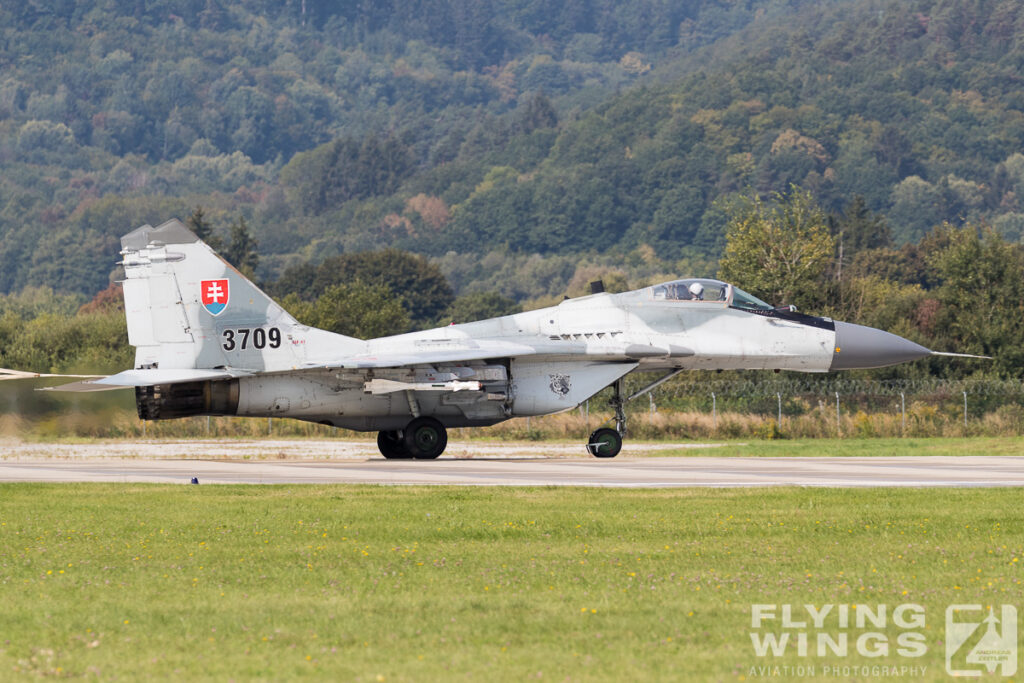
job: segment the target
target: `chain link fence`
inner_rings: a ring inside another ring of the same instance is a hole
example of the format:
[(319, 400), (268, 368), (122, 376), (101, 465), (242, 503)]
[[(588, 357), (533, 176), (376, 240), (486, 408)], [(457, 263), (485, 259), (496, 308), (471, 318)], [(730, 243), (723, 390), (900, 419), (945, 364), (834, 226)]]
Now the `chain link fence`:
[[(707, 380), (689, 378), (669, 380), (651, 392), (656, 402), (666, 408), (689, 408), (701, 405), (712, 397), (735, 405), (765, 403), (765, 399), (788, 400), (795, 398), (812, 399), (832, 399), (838, 395), (841, 401), (857, 406), (888, 404), (890, 399), (897, 399), (933, 402), (945, 402), (955, 398), (966, 398), (969, 409), (986, 410), (1003, 404), (1020, 404), (1024, 399), (1024, 380), (971, 379), (957, 380), (927, 378), (879, 380), (833, 378), (729, 379), (714, 377)], [(627, 393), (637, 390), (646, 383), (642, 378), (630, 376), (625, 383)]]
[[(893, 379), (889, 380), (847, 379), (828, 376), (823, 378), (727, 379), (717, 377), (705, 381), (690, 378), (670, 380), (656, 389), (656, 393), (667, 398), (682, 398), (699, 394), (715, 393), (722, 396), (775, 396), (778, 392), (786, 395), (827, 394), (884, 396), (961, 394), (965, 391), (968, 395), (981, 396), (1024, 397), (1024, 381), (1018, 380), (971, 379), (957, 380), (928, 378), (920, 379)], [(644, 382), (637, 377), (631, 376), (626, 383), (640, 387)]]
[[(690, 373), (672, 379), (626, 405), (631, 438), (674, 439), (948, 436), (1024, 436), (1024, 382), (1017, 380), (973, 379), (868, 379), (826, 375), (787, 376), (764, 373)], [(35, 392), (30, 382), (0, 389), (0, 436), (52, 438), (75, 436), (104, 438), (242, 436), (350, 437), (353, 433), (289, 419), (208, 418), (204, 417), (142, 423), (135, 414), (133, 397), (129, 391), (82, 395)], [(607, 388), (574, 411), (544, 418), (516, 419), (485, 430), (484, 435), (532, 438), (577, 438), (612, 417), (611, 390)], [(657, 379), (656, 375), (629, 375), (625, 381), (624, 393), (627, 397)], [(480, 429), (458, 430), (461, 439), (480, 435)]]
[[(658, 436), (659, 431), (681, 436), (688, 434), (701, 437), (793, 437), (1024, 435), (1024, 382), (1017, 380), (977, 379), (954, 380), (930, 378), (882, 380), (811, 375), (802, 377), (724, 377), (716, 373), (704, 377), (689, 375), (670, 380), (629, 405), (632, 431)], [(611, 393), (606, 389), (581, 408), (580, 414), (589, 422), (591, 413), (603, 419)], [(624, 391), (628, 396), (650, 382), (653, 377), (627, 376)]]

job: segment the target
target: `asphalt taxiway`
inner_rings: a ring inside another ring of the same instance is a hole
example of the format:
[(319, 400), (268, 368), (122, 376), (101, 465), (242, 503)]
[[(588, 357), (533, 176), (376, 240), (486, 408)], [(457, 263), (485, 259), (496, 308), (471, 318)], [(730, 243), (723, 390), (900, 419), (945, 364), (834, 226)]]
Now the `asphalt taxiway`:
[(246, 461), (214, 459), (79, 458), (68, 460), (25, 458), (0, 462), (0, 482), (98, 482), (189, 483), (194, 476), (200, 484), (339, 484), (631, 487), (639, 488), (804, 486), (821, 487), (991, 487), (1024, 486), (1024, 456), (906, 457), (807, 457), (753, 458), (731, 457), (622, 457), (611, 459), (521, 456), (515, 459), (494, 456), (482, 458), (444, 458), (433, 461), (385, 460), (379, 457), (327, 460)]

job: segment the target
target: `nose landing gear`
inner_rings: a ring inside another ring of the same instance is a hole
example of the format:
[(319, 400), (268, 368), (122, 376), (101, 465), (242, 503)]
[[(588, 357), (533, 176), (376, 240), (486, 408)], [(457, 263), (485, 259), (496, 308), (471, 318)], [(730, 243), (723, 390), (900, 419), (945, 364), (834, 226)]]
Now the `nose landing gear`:
[(673, 370), (624, 399), (622, 395), (623, 382), (621, 378), (612, 384), (613, 394), (609, 402), (614, 411), (615, 428), (602, 427), (593, 432), (590, 436), (586, 445), (587, 449), (593, 456), (607, 458), (615, 457), (621, 451), (623, 440), (627, 434), (626, 419), (624, 404), (647, 393), (682, 372), (684, 368), (678, 368)]
[(621, 450), (626, 431), (626, 418), (624, 408), (624, 402), (622, 398), (622, 379), (613, 383), (613, 395), (609, 402), (614, 410), (615, 429), (603, 427), (593, 431), (588, 440), (587, 449), (594, 457), (608, 458), (615, 457)]

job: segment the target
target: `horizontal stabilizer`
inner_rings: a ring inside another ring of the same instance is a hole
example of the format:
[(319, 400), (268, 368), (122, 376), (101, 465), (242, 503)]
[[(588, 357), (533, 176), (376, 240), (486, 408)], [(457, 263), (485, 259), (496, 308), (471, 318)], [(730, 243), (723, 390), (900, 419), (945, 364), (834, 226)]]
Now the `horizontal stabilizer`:
[(99, 378), (104, 376), (93, 374), (89, 375), (75, 374), (62, 374), (40, 373), (29, 372), (0, 368), (0, 381), (5, 380), (20, 379), (43, 378), (52, 378), (56, 377), (67, 378)]
[(107, 391), (118, 389), (131, 388), (126, 386), (110, 385), (104, 385), (98, 384), (93, 380), (87, 380), (49, 387), (40, 387), (36, 391), (52, 391), (72, 393), (81, 393)]
[(245, 372), (224, 370), (188, 369), (137, 369), (126, 371), (107, 377), (40, 389), (47, 391), (78, 392), (90, 392), (142, 386), (150, 386), (208, 380), (229, 379), (249, 374)]

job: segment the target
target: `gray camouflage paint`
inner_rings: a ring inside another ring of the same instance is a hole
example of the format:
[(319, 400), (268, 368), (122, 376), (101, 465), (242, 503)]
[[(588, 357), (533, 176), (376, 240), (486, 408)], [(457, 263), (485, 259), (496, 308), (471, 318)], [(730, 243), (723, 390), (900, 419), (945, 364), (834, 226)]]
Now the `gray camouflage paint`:
[[(137, 348), (135, 369), (94, 383), (96, 389), (123, 386), (156, 386), (189, 381), (238, 382), (237, 415), (290, 417), (359, 430), (403, 429), (414, 415), (433, 415), (448, 427), (492, 424), (511, 417), (548, 414), (571, 409), (629, 372), (677, 369), (773, 369), (818, 372), (851, 367), (874, 367), (927, 355), (930, 351), (886, 332), (837, 323), (856, 348), (842, 356), (831, 320), (808, 324), (793, 316), (757, 314), (731, 307), (728, 301), (657, 300), (652, 287), (620, 294), (599, 294), (567, 300), (553, 307), (487, 320), (365, 341), (303, 326), (181, 224), (174, 219), (155, 228), (144, 225), (121, 238), (129, 341)], [(226, 335), (259, 328), (280, 330), (280, 347), (226, 349)], [(222, 313), (213, 316), (202, 304), (201, 281), (228, 279), (230, 296)], [(370, 393), (371, 380), (388, 380), (396, 384), (376, 384), (383, 393)], [(387, 390), (404, 382), (408, 390)]]

